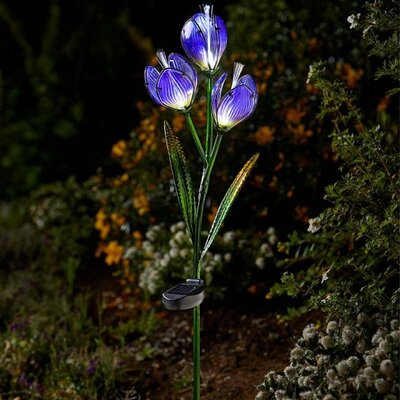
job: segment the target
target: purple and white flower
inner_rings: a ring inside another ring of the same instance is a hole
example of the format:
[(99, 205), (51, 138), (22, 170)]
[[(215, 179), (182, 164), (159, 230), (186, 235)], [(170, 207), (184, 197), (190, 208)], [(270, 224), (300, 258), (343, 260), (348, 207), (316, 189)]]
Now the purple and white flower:
[(144, 72), (145, 84), (152, 99), (159, 105), (182, 112), (188, 111), (192, 106), (198, 87), (198, 77), (195, 68), (183, 57), (176, 53), (171, 53), (167, 59), (164, 50), (157, 52), (157, 58), (162, 68), (161, 72), (153, 66), (146, 66)]
[(222, 89), (227, 77), (227, 73), (222, 74), (216, 82), (213, 88), (211, 100), (212, 102), (212, 110), (216, 128), (221, 131), (227, 131), (231, 129), (239, 123), (248, 118), (254, 112), (258, 98), (258, 94), (255, 82), (251, 76), (247, 74), (239, 78), (244, 65), (240, 63), (235, 63), (231, 88), (229, 91), (222, 96)]
[(227, 44), (227, 31), (224, 22), (219, 16), (213, 15), (213, 7), (209, 5), (203, 5), (203, 13), (197, 13), (184, 24), (181, 34), (181, 44), (188, 57), (204, 71), (212, 73), (217, 69), (219, 62)]

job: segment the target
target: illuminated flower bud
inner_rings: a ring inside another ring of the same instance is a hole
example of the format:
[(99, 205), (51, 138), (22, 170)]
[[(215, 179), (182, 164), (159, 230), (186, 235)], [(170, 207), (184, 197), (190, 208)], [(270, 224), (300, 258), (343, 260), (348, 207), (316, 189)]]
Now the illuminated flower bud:
[(249, 75), (245, 75), (240, 78), (239, 77), (244, 65), (235, 62), (231, 89), (222, 96), (222, 89), (227, 76), (225, 72), (216, 82), (212, 91), (212, 110), (216, 127), (221, 131), (227, 131), (231, 129), (236, 125), (249, 117), (255, 109), (258, 97), (257, 89), (253, 78)]
[(183, 57), (175, 53), (171, 53), (167, 59), (164, 51), (158, 51), (157, 58), (162, 68), (161, 73), (154, 66), (146, 66), (144, 74), (145, 84), (152, 99), (157, 103), (162, 106), (184, 112), (190, 109), (197, 91), (198, 79), (196, 71), (192, 65)]
[(182, 46), (188, 57), (204, 71), (212, 73), (217, 69), (219, 62), (227, 44), (227, 33), (225, 25), (220, 17), (213, 15), (213, 7), (209, 5), (203, 5), (203, 13), (197, 13), (185, 23), (181, 33), (181, 40)]

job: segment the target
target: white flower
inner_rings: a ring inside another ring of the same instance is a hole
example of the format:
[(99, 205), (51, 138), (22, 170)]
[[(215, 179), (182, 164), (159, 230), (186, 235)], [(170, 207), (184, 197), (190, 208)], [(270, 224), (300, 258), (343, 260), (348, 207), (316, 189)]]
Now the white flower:
[(330, 268), (326, 271), (325, 271), (321, 279), (321, 284), (328, 280), (328, 275), (331, 269)]
[(332, 335), (337, 332), (338, 328), (338, 323), (335, 321), (329, 321), (326, 328), (326, 332), (328, 335)]
[(308, 76), (306, 82), (306, 84), (309, 84), (313, 77), (313, 75), (315, 71), (315, 69), (313, 65), (310, 65), (309, 68)]
[(296, 368), (295, 368), (291, 366), (287, 366), (284, 370), (284, 374), (290, 379), (293, 379), (296, 375), (297, 373)]
[(351, 29), (355, 28), (358, 24), (358, 22), (357, 22), (361, 15), (359, 12), (357, 15), (355, 15), (353, 14), (348, 17), (347, 20), (351, 25), (350, 24), (350, 29)]
[(169, 254), (171, 258), (175, 258), (179, 256), (179, 252), (176, 248), (172, 248), (171, 250), (170, 248)]
[(180, 257), (182, 258), (186, 258), (189, 254), (189, 250), (187, 249), (181, 249), (179, 252)]
[(304, 391), (306, 392), (301, 392), (300, 394), (300, 398), (305, 400), (309, 400), (313, 399), (313, 395), (312, 391)]
[(269, 227), (267, 231), (267, 235), (269, 236), (274, 235), (276, 235), (276, 231), (274, 227)]
[(260, 253), (264, 256), (268, 256), (272, 255), (272, 250), (269, 244), (267, 243), (263, 243), (260, 248)]
[(213, 256), (213, 260), (217, 263), (220, 263), (222, 260), (222, 255), (220, 254), (216, 254)]
[(398, 331), (394, 331), (389, 334), (391, 335), (389, 335), (392, 340), (397, 343), (400, 342), (400, 331), (396, 330)]
[(350, 345), (353, 342), (355, 334), (354, 333), (354, 329), (353, 329), (349, 326), (345, 326), (342, 331), (342, 335), (341, 336), (343, 341), (346, 345)]
[(276, 235), (272, 235), (270, 236), (269, 236), (268, 240), (269, 242), (272, 246), (276, 244), (278, 240), (278, 237)]
[(378, 330), (373, 336), (371, 340), (371, 341), (374, 346), (380, 345), (378, 344), (383, 340), (384, 336), (384, 333), (382, 329), (378, 329)]
[(355, 348), (358, 353), (363, 354), (365, 351), (367, 347), (365, 340), (362, 339), (356, 342)]
[(264, 391), (261, 391), (256, 395), (255, 400), (267, 400), (268, 398), (268, 393)]
[(297, 346), (290, 352), (291, 359), (292, 358), (297, 361), (302, 359), (304, 355), (304, 350), (301, 348)]
[(322, 366), (329, 363), (330, 359), (328, 355), (317, 354), (315, 358), (316, 360), (317, 365), (321, 367)]
[(367, 366), (372, 366), (377, 364), (378, 363), (378, 359), (375, 355), (371, 354), (367, 354), (369, 355), (365, 355), (364, 358), (365, 361)]
[(322, 400), (335, 400), (333, 396), (329, 394), (327, 395), (325, 395)]
[(319, 339), (319, 343), (326, 349), (330, 349), (329, 348), (333, 347), (334, 343), (333, 339), (329, 336), (323, 336)]
[(224, 261), (229, 262), (232, 260), (232, 254), (230, 253), (226, 253), (224, 256)]
[(400, 324), (398, 320), (393, 320), (390, 322), (390, 326), (392, 330), (398, 330), (400, 328)]
[(361, 313), (357, 315), (357, 321), (358, 325), (362, 326), (362, 325), (366, 324), (369, 320), (368, 316), (364, 313)]
[(302, 335), (305, 340), (309, 340), (313, 339), (316, 335), (316, 333), (317, 333), (313, 324), (311, 324), (307, 326), (303, 329)]
[(354, 356), (350, 356), (346, 361), (347, 364), (350, 370), (356, 370), (359, 366), (360, 362), (358, 358), (359, 357)]
[(337, 376), (336, 372), (333, 369), (329, 369), (326, 374), (327, 380), (330, 382), (334, 381), (337, 377)]
[(275, 396), (276, 400), (285, 400), (286, 396), (286, 391), (284, 390), (279, 390), (275, 391)]
[(345, 376), (349, 373), (349, 369), (350, 369), (346, 361), (341, 361), (336, 365), (336, 369), (339, 375), (340, 376), (344, 377)]
[(392, 348), (388, 340), (382, 340), (379, 344), (379, 349), (386, 353), (388, 353), (390, 352)]
[(313, 233), (317, 232), (321, 227), (320, 218), (318, 217), (313, 219), (312, 218), (308, 220), (309, 224), (307, 231)]
[(393, 376), (394, 372), (394, 366), (391, 360), (389, 359), (384, 359), (380, 364), (380, 370), (382, 374), (388, 377), (389, 377)]
[(367, 368), (364, 368), (363, 372), (365, 376), (369, 379), (374, 379), (376, 374), (373, 368), (369, 367), (365, 367)]
[(367, 377), (365, 375), (361, 374), (360, 374), (356, 376), (355, 381), (355, 385), (357, 390), (359, 390), (365, 387), (367, 383)]
[(265, 259), (264, 259), (260, 257), (258, 257), (255, 262), (255, 264), (259, 269), (263, 269), (265, 266)]
[(186, 236), (184, 232), (182, 231), (178, 231), (174, 236), (175, 241), (179, 244), (183, 243), (183, 242), (186, 238)]
[(231, 231), (227, 231), (229, 232), (225, 232), (223, 236), (223, 242), (227, 243), (233, 241), (235, 237), (235, 232)]
[(382, 394), (386, 394), (387, 393), (391, 390), (391, 385), (384, 379), (380, 378), (375, 380), (375, 387), (378, 392)]

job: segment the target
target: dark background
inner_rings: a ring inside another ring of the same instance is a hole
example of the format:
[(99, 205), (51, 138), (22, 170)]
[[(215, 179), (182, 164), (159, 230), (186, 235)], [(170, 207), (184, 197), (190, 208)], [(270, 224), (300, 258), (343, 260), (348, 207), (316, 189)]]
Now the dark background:
[[(149, 100), (142, 81), (143, 70), (150, 57), (151, 50), (163, 49), (168, 53), (173, 51), (182, 52), (180, 44), (180, 31), (185, 21), (200, 9), (197, 2), (160, 1), (87, 1), (67, 0), (31, 2), (6, 0), (0, 3), (1, 102), (0, 107), (0, 150), (3, 157), (0, 174), (1, 185), (0, 196), (8, 198), (27, 193), (39, 184), (65, 178), (72, 174), (83, 180), (96, 172), (96, 168), (106, 164), (112, 143), (121, 138), (128, 138), (130, 132), (138, 122), (138, 114), (134, 104), (141, 99)], [(54, 37), (48, 47), (46, 56), (42, 58), (44, 42), (50, 37), (48, 27), (52, 10), (59, 14)], [(28, 43), (35, 64), (30, 73), (26, 71), (26, 56), (22, 42)], [(226, 1), (219, 1), (215, 6), (216, 12), (223, 17)], [(142, 47), (149, 37), (151, 42), (144, 52)]]

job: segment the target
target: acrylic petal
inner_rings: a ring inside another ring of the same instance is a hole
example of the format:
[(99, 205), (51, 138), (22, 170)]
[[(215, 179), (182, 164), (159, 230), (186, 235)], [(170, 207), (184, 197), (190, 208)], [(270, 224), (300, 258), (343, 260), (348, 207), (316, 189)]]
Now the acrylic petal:
[(256, 107), (253, 98), (253, 94), (246, 86), (242, 85), (236, 87), (224, 95), (218, 108), (216, 121), (219, 128), (226, 131), (232, 128), (236, 125), (250, 116)]
[(243, 85), (247, 86), (250, 90), (256, 94), (257, 94), (257, 88), (253, 78), (249, 75), (248, 74), (243, 76), (238, 80), (237, 86), (238, 85)]
[(145, 84), (152, 99), (152, 100), (161, 105), (156, 89), (157, 85), (157, 82), (160, 74), (158, 70), (155, 67), (151, 66), (147, 66), (145, 67), (144, 76)]
[(181, 43), (184, 50), (189, 58), (203, 70), (208, 70), (208, 65), (206, 43), (204, 35), (200, 28), (195, 22), (194, 20), (190, 19), (185, 24), (182, 30), (181, 35)]
[(184, 57), (179, 54), (175, 53), (171, 53), (168, 59), (170, 67), (173, 69), (176, 69), (183, 72), (192, 80), (193, 84), (193, 85), (197, 90), (198, 81), (198, 77), (197, 73), (195, 69)]
[(157, 91), (158, 97), (162, 105), (179, 111), (183, 111), (190, 107), (195, 93), (195, 89), (191, 80), (187, 75), (179, 71), (172, 69), (165, 69), (160, 75), (157, 85)]
[(227, 30), (225, 25), (223, 21), (219, 16), (215, 16), (215, 28), (217, 33), (219, 45), (218, 48), (219, 55), (218, 53), (218, 59), (219, 61), (227, 45), (228, 39)]
[(212, 109), (213, 114), (215, 121), (217, 118), (217, 111), (219, 103), (220, 103), (222, 91), (223, 86), (227, 77), (227, 73), (223, 73), (218, 79), (215, 83), (213, 88), (211, 97)]

